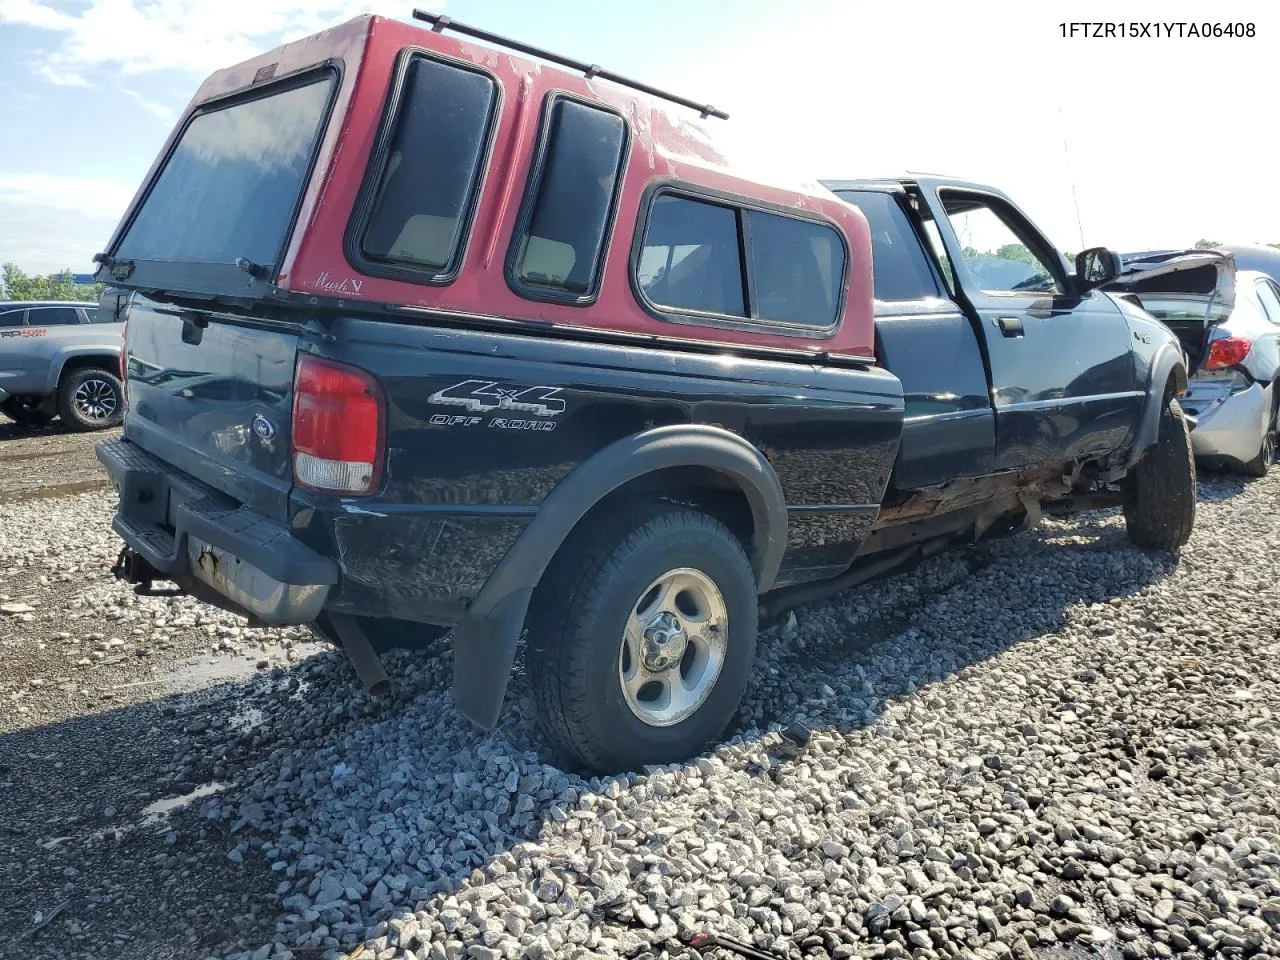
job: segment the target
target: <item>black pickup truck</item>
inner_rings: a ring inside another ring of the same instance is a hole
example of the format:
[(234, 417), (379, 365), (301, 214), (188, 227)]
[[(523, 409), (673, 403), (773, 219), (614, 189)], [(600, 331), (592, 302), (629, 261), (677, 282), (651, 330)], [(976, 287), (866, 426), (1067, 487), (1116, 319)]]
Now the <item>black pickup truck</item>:
[(1144, 547), (1177, 548), (1191, 534), (1196, 480), (1178, 396), (1187, 383), (1184, 357), (1172, 333), (1127, 301), (1098, 291), (1119, 261), (1101, 248), (1079, 255), (1074, 271), (1006, 197), (988, 188), (946, 180), (781, 184), (749, 179), (716, 150), (705, 122), (720, 112), (548, 54), (566, 70), (492, 53), (453, 34), (503, 40), (450, 22), (447, 33), (365, 16), (210, 76), (187, 109), (103, 254), (99, 279), (128, 292), (123, 436), (97, 448), (121, 495), (113, 526), (126, 543), (114, 570), (144, 592), (165, 581), (262, 624), (307, 623), (344, 648), (370, 691), (388, 683), (376, 652), (387, 643), (452, 634), (455, 699), (464, 717), (494, 725), (519, 646), (545, 735), (573, 764), (604, 771), (684, 758), (717, 737), (734, 713), (750, 674), (759, 617), (866, 580), (940, 548), (1021, 530), (1044, 513), (1122, 504), (1132, 538)]

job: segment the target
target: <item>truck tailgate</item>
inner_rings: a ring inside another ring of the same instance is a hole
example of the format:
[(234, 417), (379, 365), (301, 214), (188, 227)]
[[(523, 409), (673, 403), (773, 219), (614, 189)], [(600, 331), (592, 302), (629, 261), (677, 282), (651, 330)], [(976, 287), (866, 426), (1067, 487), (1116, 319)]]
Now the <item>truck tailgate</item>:
[(124, 430), (126, 438), (168, 463), (266, 516), (287, 520), (292, 476), (290, 434), (294, 368), (300, 330), (299, 325), (252, 319), (228, 313), (177, 308), (137, 296), (128, 312), (126, 345), (128, 406)]

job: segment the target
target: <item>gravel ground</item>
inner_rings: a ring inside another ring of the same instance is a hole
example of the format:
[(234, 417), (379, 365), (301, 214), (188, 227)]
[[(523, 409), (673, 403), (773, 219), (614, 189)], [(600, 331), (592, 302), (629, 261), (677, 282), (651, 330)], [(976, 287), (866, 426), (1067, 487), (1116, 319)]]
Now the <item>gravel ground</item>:
[[(1197, 532), (1180, 557), (1132, 549), (1114, 512), (1045, 524), (1028, 535), (938, 556), (910, 572), (797, 611), (794, 620), (763, 634), (756, 676), (729, 740), (696, 762), (617, 778), (582, 780), (540, 759), (528, 698), (518, 677), (498, 730), (481, 735), (450, 704), (448, 648), (388, 656), (398, 692), (385, 702), (363, 696), (341, 656), (303, 645), (296, 632), (240, 630), (235, 620), (182, 599), (140, 599), (109, 579), (111, 498), (105, 491), (0, 506), (0, 605), (0, 641), (0, 890), (0, 941), (23, 957), (333, 957), (495, 960), (637, 956), (690, 929), (736, 937), (791, 957), (1225, 956), (1280, 955), (1280, 526), (1280, 471), (1257, 483), (1204, 475)], [(775, 731), (799, 719), (816, 731), (808, 749), (792, 757)]]

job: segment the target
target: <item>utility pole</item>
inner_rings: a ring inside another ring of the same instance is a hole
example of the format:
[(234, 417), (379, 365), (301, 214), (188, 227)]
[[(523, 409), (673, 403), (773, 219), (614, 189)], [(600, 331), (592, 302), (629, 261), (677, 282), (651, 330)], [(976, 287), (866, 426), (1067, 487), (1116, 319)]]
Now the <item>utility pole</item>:
[(1063, 132), (1063, 147), (1076, 217), (1080, 249), (1084, 250), (1083, 230), (1075, 178), (1070, 159), (1068, 142), (1065, 123), (1063, 119), (1062, 110), (1059, 105), (1058, 110), (1059, 122)]

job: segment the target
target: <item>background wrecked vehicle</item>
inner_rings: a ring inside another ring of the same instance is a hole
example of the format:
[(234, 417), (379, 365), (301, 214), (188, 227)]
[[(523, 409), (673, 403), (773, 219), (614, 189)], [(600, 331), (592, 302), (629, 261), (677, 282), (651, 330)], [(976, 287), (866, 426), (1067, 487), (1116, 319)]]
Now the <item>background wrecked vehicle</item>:
[(1280, 372), (1280, 284), (1263, 272), (1238, 269), (1230, 253), (1185, 250), (1185, 252), (1124, 256), (1125, 270), (1108, 288), (1131, 295), (1133, 300), (1176, 333), (1185, 350), (1191, 372), (1188, 389), (1182, 401), (1185, 412), (1197, 422), (1191, 438), (1196, 457), (1211, 463), (1222, 463), (1250, 476), (1263, 476), (1275, 461), (1277, 420), (1280, 392), (1274, 383)]

